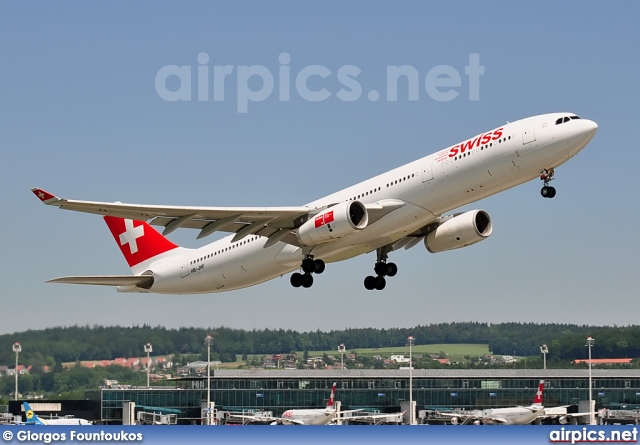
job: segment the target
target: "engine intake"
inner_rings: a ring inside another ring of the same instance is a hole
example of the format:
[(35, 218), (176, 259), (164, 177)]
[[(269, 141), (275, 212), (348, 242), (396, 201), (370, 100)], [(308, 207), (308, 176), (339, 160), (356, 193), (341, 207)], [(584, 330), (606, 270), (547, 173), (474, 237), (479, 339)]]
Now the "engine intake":
[(488, 238), (492, 232), (492, 224), (491, 219), (488, 213), (482, 210), (473, 210), (452, 217), (446, 220), (426, 236), (424, 243), (428, 251), (432, 253), (437, 253), (469, 246)]
[(304, 245), (310, 246), (345, 237), (364, 229), (368, 223), (368, 214), (364, 205), (358, 201), (347, 201), (325, 209), (299, 227), (297, 235), (298, 240)]

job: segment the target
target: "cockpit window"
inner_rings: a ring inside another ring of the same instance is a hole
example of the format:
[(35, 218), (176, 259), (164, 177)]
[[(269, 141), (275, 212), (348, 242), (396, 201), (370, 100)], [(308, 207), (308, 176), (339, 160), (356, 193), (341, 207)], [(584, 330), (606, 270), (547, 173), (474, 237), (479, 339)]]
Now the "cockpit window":
[(578, 116), (576, 115), (572, 115), (574, 116), (564, 117), (558, 118), (555, 123), (557, 125), (567, 122), (568, 122), (571, 120), (578, 119), (582, 119)]

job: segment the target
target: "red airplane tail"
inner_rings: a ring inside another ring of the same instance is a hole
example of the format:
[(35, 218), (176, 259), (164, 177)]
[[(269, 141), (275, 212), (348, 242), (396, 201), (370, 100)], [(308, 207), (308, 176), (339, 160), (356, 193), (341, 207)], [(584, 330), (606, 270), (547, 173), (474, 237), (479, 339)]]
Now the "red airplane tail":
[(161, 254), (179, 247), (166, 238), (144, 221), (138, 221), (105, 215), (104, 219), (129, 266), (132, 268), (137, 265)]
[(327, 408), (334, 408), (335, 395), (336, 391), (336, 382), (334, 382), (332, 386), (330, 397), (327, 403)]
[(539, 384), (538, 389), (534, 398), (533, 405), (543, 405), (543, 400), (544, 384), (544, 380), (540, 380)]

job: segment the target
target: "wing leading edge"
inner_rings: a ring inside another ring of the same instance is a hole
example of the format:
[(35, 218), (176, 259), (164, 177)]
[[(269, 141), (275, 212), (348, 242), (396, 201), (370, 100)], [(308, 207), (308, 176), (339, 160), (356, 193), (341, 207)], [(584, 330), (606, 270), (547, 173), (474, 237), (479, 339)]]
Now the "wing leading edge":
[(102, 215), (114, 216), (129, 219), (149, 221), (149, 224), (164, 227), (163, 236), (181, 227), (195, 229), (201, 229), (198, 238), (207, 236), (217, 231), (236, 233), (236, 241), (246, 236), (256, 234), (267, 237), (286, 238), (282, 231), (289, 231), (298, 227), (308, 219), (310, 209), (306, 206), (284, 207), (215, 207), (181, 206), (149, 205), (72, 200), (60, 198), (39, 188), (33, 188), (32, 191), (44, 204), (58, 207), (62, 209)]

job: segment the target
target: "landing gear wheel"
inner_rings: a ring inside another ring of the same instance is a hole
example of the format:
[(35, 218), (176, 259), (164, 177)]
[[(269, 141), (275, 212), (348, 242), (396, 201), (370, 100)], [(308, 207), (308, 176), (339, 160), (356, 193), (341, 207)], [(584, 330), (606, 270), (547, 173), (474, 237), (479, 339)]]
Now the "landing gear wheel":
[(386, 285), (386, 281), (384, 277), (382, 276), (378, 276), (380, 277), (375, 278), (376, 282), (375, 287), (376, 290), (382, 290), (384, 289)]
[(318, 259), (314, 261), (314, 268), (313, 272), (317, 274), (320, 274), (324, 272), (325, 268), (325, 264), (323, 260)]
[(545, 186), (541, 188), (541, 196), (544, 198), (549, 198), (551, 193), (550, 188), (551, 187)]
[(304, 273), (307, 274), (314, 272), (315, 268), (315, 264), (314, 260), (310, 258), (307, 258), (302, 261), (302, 263), (301, 267)]
[(552, 198), (556, 196), (556, 190), (554, 187), (550, 186), (544, 186), (541, 190), (541, 195), (545, 198)]
[(293, 287), (298, 288), (302, 285), (303, 281), (303, 275), (297, 272), (292, 274), (290, 278), (290, 282)]
[(376, 285), (376, 277), (371, 276), (367, 276), (364, 281), (364, 285), (367, 290), (374, 290)]
[(383, 276), (386, 275), (387, 269), (387, 264), (384, 262), (379, 261), (375, 264), (374, 269), (375, 273), (379, 276)]
[(556, 195), (556, 189), (553, 187), (549, 187), (548, 186), (550, 193), (548, 197), (550, 198), (554, 198)]
[(386, 275), (390, 277), (392, 277), (396, 275), (398, 271), (398, 268), (396, 264), (394, 263), (387, 263), (386, 266)]
[(310, 274), (306, 274), (302, 275), (302, 287), (306, 288), (310, 288), (313, 284), (313, 276)]
[(315, 273), (321, 274), (325, 269), (325, 264), (323, 260), (318, 259), (314, 260), (312, 255), (306, 255), (301, 264), (301, 268), (304, 274), (296, 273), (292, 274), (291, 279), (291, 286), (308, 288), (312, 286), (314, 280), (312, 274)]

